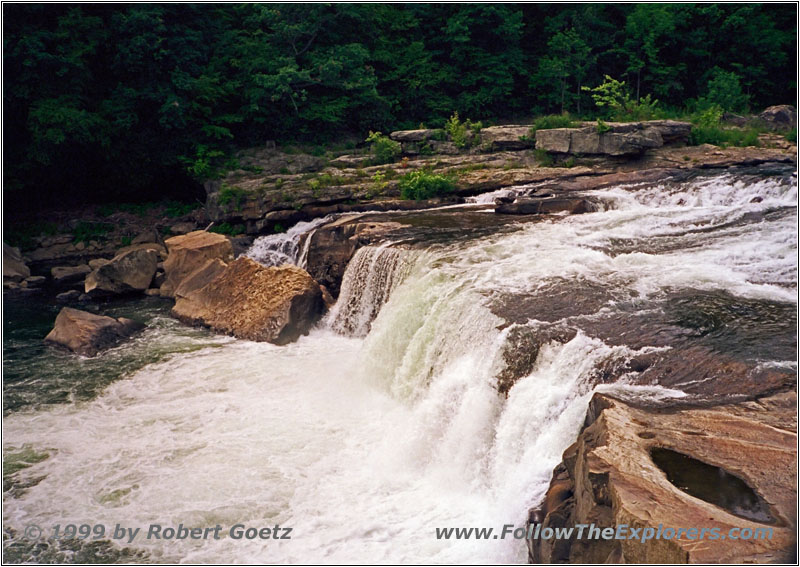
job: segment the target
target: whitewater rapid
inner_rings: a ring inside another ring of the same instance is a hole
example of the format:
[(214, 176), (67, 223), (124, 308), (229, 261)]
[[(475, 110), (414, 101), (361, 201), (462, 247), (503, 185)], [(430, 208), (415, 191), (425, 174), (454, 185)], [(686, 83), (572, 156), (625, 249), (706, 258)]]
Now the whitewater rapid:
[(514, 232), (411, 251), (389, 247), (362, 249), (347, 270), (339, 304), (316, 330), (287, 347), (231, 339), (148, 366), (115, 382), (92, 400), (13, 412), (4, 418), (4, 455), (30, 448), (49, 457), (17, 473), (23, 480), (44, 477), (16, 497), (5, 493), (4, 524), (20, 533), (27, 525), (91, 524), (223, 526), (223, 532), (235, 524), (293, 527), (292, 540), (135, 541), (132, 546), (158, 561), (260, 563), (525, 562), (525, 544), (514, 540), (460, 541), (435, 539), (435, 528), (523, 526), (528, 509), (540, 501), (563, 452), (577, 437), (591, 394), (598, 390), (655, 401), (686, 395), (657, 385), (639, 386), (623, 374), (612, 384), (597, 384), (593, 371), (605, 361), (629, 358), (659, 350), (610, 345), (579, 330), (569, 341), (544, 344), (530, 372), (516, 382), (505, 397), (497, 392), (495, 378), (504, 365), (503, 349), (516, 325), (538, 326), (537, 321), (508, 324), (489, 308), (493, 297), (519, 294), (529, 296), (565, 282), (588, 281), (614, 291), (605, 308), (625, 299), (652, 299), (679, 289), (723, 290), (738, 297), (796, 304), (796, 181), (780, 177), (759, 179), (718, 176), (686, 183), (610, 189), (595, 193), (608, 206), (598, 212), (523, 225)]

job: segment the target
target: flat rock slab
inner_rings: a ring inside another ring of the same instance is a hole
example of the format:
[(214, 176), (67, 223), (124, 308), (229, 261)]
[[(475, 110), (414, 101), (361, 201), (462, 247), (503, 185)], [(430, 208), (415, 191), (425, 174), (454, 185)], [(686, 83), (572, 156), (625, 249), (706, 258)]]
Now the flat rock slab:
[(569, 214), (578, 214), (585, 213), (593, 209), (588, 199), (577, 198), (549, 197), (549, 198), (518, 199), (511, 203), (501, 203), (496, 206), (495, 213), (500, 214), (513, 214), (517, 215), (538, 214), (551, 214), (561, 212), (566, 212)]
[(98, 315), (64, 306), (57, 316), (53, 330), (44, 338), (45, 342), (64, 347), (78, 354), (91, 357), (96, 355), (102, 350), (116, 344), (121, 340), (144, 328), (144, 324), (125, 318), (115, 319), (111, 317)]

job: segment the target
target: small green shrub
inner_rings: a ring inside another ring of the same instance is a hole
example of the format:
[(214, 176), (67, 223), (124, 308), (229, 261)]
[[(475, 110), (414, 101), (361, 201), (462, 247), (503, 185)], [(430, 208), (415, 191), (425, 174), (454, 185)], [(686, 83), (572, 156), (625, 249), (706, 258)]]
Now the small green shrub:
[(719, 126), (712, 126), (708, 127), (698, 126), (693, 126), (689, 140), (690, 145), (710, 144), (722, 147), (735, 146), (741, 147), (750, 146), (760, 146), (758, 138), (759, 130), (754, 128), (723, 128)]
[(80, 221), (73, 230), (74, 243), (82, 242), (87, 243), (91, 240), (105, 239), (106, 235), (113, 229), (113, 223), (99, 222)]
[(126, 235), (121, 237), (121, 242), (122, 246), (127, 246), (131, 245), (132, 241), (132, 236), (128, 235)]
[(576, 123), (567, 112), (563, 114), (559, 114), (547, 115), (536, 118), (530, 129), (528, 137), (531, 140), (535, 140), (535, 135), (537, 130), (543, 130), (559, 128), (571, 128), (576, 126)]
[(457, 148), (463, 148), (469, 147), (480, 131), (482, 127), (482, 122), (473, 122), (468, 119), (461, 123), (458, 112), (454, 112), (446, 123), (444, 130), (447, 135)]
[(553, 159), (551, 155), (547, 151), (543, 149), (534, 149), (534, 156), (539, 166), (548, 167), (553, 165)]
[(165, 204), (165, 213), (167, 217), (172, 218), (181, 217), (187, 215), (193, 211), (199, 206), (195, 203), (183, 203), (176, 201), (167, 201)]
[(797, 128), (794, 128), (785, 135), (786, 140), (793, 143), (797, 144)]
[(595, 88), (583, 87), (583, 91), (590, 92), (596, 106), (610, 118), (620, 121), (634, 121), (649, 120), (658, 116), (660, 111), (658, 107), (659, 101), (651, 98), (649, 94), (636, 100), (632, 98), (626, 86), (625, 81), (619, 81), (605, 74), (605, 81)]
[(610, 128), (602, 119), (598, 118), (597, 121), (597, 125), (596, 127), (598, 134), (602, 134), (611, 130), (611, 126)]
[(388, 181), (386, 181), (386, 174), (381, 171), (377, 171), (372, 177), (372, 182), (366, 193), (366, 197), (370, 199), (382, 194), (388, 185)]
[(281, 233), (286, 232), (286, 230), (284, 226), (280, 223), (276, 223), (273, 227), (273, 233)]
[(450, 176), (439, 174), (434, 174), (427, 170), (416, 170), (408, 173), (402, 176), (399, 181), (399, 186), (401, 193), (401, 198), (405, 199), (422, 200), (431, 198), (447, 194), (453, 191), (455, 187), (454, 179)]
[(209, 228), (209, 232), (213, 232), (230, 236), (234, 236), (245, 233), (245, 228), (243, 224), (231, 224), (227, 222), (222, 222), (224, 223), (217, 224)]
[(371, 144), (371, 148), (374, 158), (375, 164), (393, 163), (402, 151), (402, 147), (400, 143), (392, 140), (380, 132), (374, 132), (370, 131), (366, 141)]
[(234, 210), (241, 210), (241, 207), (247, 195), (247, 191), (238, 187), (234, 187), (223, 184), (218, 195), (218, 201), (219, 205), (225, 207), (232, 203)]

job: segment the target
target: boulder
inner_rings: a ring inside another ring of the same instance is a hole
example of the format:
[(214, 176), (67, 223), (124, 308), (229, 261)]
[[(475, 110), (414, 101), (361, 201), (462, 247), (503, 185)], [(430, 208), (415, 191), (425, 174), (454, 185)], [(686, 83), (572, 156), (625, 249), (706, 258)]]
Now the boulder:
[(505, 126), (494, 126), (481, 129), (480, 134), (481, 144), (486, 146), (493, 151), (514, 150), (521, 150), (533, 147), (534, 143), (530, 136), (530, 126), (520, 125), (509, 125)]
[(75, 284), (84, 280), (87, 274), (89, 274), (92, 270), (87, 264), (81, 264), (77, 266), (58, 266), (51, 268), (51, 276), (55, 284), (59, 286), (65, 286)]
[(116, 255), (123, 254), (121, 253), (137, 250), (153, 250), (157, 252), (159, 259), (166, 259), (167, 253), (164, 245), (154, 242), (136, 243), (120, 248), (116, 251)]
[(165, 241), (169, 254), (164, 264), (165, 280), (161, 288), (162, 296), (173, 297), (175, 290), (184, 278), (202, 266), (209, 260), (216, 258), (229, 263), (233, 258), (233, 248), (228, 238), (223, 235), (202, 231), (197, 231), (184, 235), (173, 237)]
[(158, 260), (158, 251), (148, 248), (136, 248), (123, 252), (114, 257), (111, 261), (97, 268), (86, 277), (85, 284), (85, 292), (92, 295), (111, 294), (119, 294), (144, 291), (149, 287), (155, 273)]
[(155, 243), (160, 241), (159, 235), (155, 229), (147, 229), (140, 233), (132, 240), (132, 244)]
[(762, 113), (758, 115), (758, 119), (768, 126), (771, 130), (790, 130), (797, 127), (797, 109), (790, 105), (777, 105), (766, 108)]
[(228, 265), (218, 258), (214, 258), (209, 260), (182, 280), (175, 291), (175, 298), (185, 297), (192, 291), (204, 287), (225, 271)]
[(663, 146), (663, 140), (658, 130), (650, 128), (631, 131), (611, 131), (599, 133), (596, 127), (591, 127), (574, 130), (571, 137), (570, 154), (619, 156), (640, 154), (647, 149)]
[[(594, 394), (579, 439), (565, 452), (541, 507), (530, 512), (529, 523), (552, 528), (592, 524), (600, 527), (623, 526), (639, 530), (638, 539), (529, 539), (530, 561), (545, 563), (736, 563), (795, 562), (797, 446), (796, 441), (796, 394), (791, 391), (749, 402), (712, 407), (654, 408), (636, 407), (606, 395)], [(732, 528), (743, 534), (767, 529), (772, 537), (725, 538)], [(695, 528), (698, 532), (677, 534), (677, 528)], [(698, 538), (700, 529), (708, 530), (705, 539)], [(647, 531), (652, 538), (641, 541)]]
[(246, 256), (234, 261), (220, 274), (203, 287), (190, 291), (184, 296), (178, 296), (172, 314), (187, 324), (199, 324), (243, 339), (284, 344), (291, 342), (307, 332), (323, 313), (324, 307), (322, 289), (306, 271), (295, 266), (264, 267)]
[(30, 276), (30, 270), (23, 260), (20, 250), (16, 247), (12, 247), (3, 242), (3, 277), (4, 281), (8, 280), (10, 281), (19, 282)]
[(100, 267), (109, 263), (111, 259), (101, 258), (96, 258), (88, 261), (89, 267), (93, 270), (97, 269)]
[(44, 338), (45, 342), (58, 345), (85, 356), (95, 356), (101, 350), (112, 346), (121, 340), (144, 328), (143, 324), (124, 318), (115, 319), (111, 317), (98, 315), (64, 306), (57, 316), (53, 330)]
[(431, 140), (441, 136), (442, 132), (441, 130), (433, 129), (418, 129), (414, 130), (394, 131), (388, 136), (393, 140), (404, 143), (409, 142), (419, 142), (427, 140)]

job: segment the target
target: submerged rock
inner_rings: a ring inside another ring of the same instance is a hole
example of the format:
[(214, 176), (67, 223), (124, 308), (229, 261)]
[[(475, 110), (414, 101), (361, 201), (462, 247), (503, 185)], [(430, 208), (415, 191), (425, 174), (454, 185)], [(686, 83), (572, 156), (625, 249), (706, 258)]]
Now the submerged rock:
[(85, 282), (85, 292), (92, 295), (109, 294), (120, 294), (147, 290), (155, 273), (158, 260), (158, 253), (155, 249), (141, 248), (136, 248), (120, 253), (108, 262), (101, 265), (87, 276)]
[(223, 235), (204, 231), (195, 231), (188, 234), (170, 238), (165, 241), (169, 254), (164, 264), (165, 280), (161, 288), (161, 296), (173, 297), (176, 289), (187, 276), (205, 264), (208, 260), (219, 259), (224, 262), (230, 262), (233, 258), (233, 248), (229, 239)]
[(592, 207), (587, 199), (579, 198), (548, 197), (546, 198), (522, 198), (510, 203), (498, 203), (494, 211), (499, 214), (516, 214), (520, 215), (529, 214), (550, 214), (560, 212), (566, 212), (569, 214), (581, 214), (590, 211)]
[[(323, 293), (319, 284), (304, 270), (295, 266), (264, 267), (247, 257), (240, 257), (206, 285), (178, 296), (172, 314), (185, 323), (204, 325), (224, 333), (248, 340), (286, 344), (307, 333), (324, 311)], [(205, 270), (213, 270), (210, 264)]]
[[(529, 522), (552, 528), (594, 523), (601, 528), (624, 525), (640, 530), (639, 538), (627, 539), (533, 539), (528, 542), (532, 562), (629, 563), (709, 563), (794, 562), (796, 529), (796, 393), (786, 392), (756, 401), (707, 408), (643, 409), (598, 393), (592, 399), (583, 431), (576, 442), (565, 451), (562, 463), (557, 467), (542, 508), (532, 511)], [(743, 537), (760, 529), (770, 530), (771, 538)], [(731, 529), (739, 529), (740, 539), (726, 538)], [(677, 538), (677, 529), (696, 529)], [(700, 538), (701, 529), (706, 529), (706, 537)], [(641, 541), (646, 532), (651, 538)]]
[(144, 328), (144, 324), (125, 318), (115, 319), (111, 317), (98, 315), (64, 306), (57, 316), (53, 330), (44, 338), (45, 342), (59, 345), (79, 354), (87, 356), (95, 356), (98, 352), (115, 344), (125, 338)]

